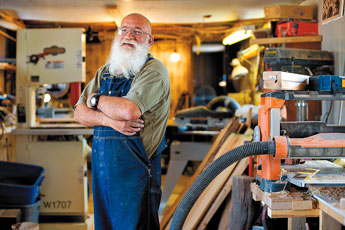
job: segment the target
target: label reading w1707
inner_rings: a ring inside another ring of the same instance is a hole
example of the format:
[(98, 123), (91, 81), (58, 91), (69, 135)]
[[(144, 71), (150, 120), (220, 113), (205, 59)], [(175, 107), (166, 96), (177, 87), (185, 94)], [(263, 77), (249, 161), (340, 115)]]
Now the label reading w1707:
[(45, 208), (62, 209), (69, 209), (71, 207), (72, 201), (43, 201), (43, 207)]

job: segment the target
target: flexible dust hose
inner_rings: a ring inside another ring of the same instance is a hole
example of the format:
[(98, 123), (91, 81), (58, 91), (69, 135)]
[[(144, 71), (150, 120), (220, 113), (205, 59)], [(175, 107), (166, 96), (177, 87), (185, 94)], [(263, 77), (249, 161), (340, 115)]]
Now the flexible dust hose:
[(232, 164), (242, 159), (250, 156), (259, 155), (275, 154), (275, 141), (266, 141), (264, 142), (254, 142), (240, 146), (231, 150), (220, 157), (207, 167), (197, 178), (188, 190), (181, 201), (176, 209), (171, 221), (170, 230), (181, 230), (189, 212), (193, 206), (196, 201), (204, 190), (216, 176), (220, 174), (224, 170)]

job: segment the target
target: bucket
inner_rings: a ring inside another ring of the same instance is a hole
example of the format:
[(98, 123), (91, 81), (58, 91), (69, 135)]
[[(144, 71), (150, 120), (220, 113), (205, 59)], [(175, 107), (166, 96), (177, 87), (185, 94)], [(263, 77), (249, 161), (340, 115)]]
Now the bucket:
[(12, 230), (39, 230), (39, 224), (34, 222), (23, 222), (21, 223), (17, 223), (11, 226)]

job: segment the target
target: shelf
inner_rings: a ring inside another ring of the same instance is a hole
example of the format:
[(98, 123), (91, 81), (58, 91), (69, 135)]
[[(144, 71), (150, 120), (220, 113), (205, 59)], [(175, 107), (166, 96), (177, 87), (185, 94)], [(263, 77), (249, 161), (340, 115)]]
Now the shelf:
[(14, 65), (3, 62), (0, 62), (0, 70), (10, 70), (14, 71), (16, 70), (16, 66)]
[(301, 43), (316, 42), (320, 42), (322, 41), (322, 37), (321, 35), (318, 35), (314, 36), (301, 36), (283, 37), (278, 37), (266, 38), (254, 39), (250, 40), (250, 44), (257, 44), (261, 45), (270, 44), (291, 43)]

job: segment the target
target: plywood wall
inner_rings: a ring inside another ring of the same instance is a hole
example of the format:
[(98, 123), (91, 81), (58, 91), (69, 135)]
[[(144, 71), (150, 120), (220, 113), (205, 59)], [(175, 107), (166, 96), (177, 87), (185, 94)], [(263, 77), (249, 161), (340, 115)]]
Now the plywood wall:
[[(191, 45), (189, 41), (182, 41), (178, 42), (174, 41), (161, 40), (155, 42), (151, 48), (151, 52), (153, 56), (163, 62), (166, 66), (169, 73), (171, 84), (171, 108), (170, 117), (173, 117), (180, 96), (184, 93), (188, 93), (192, 98), (193, 92), (192, 56)], [(86, 49), (86, 83), (88, 83), (94, 76), (98, 68), (105, 64), (108, 58), (114, 34), (104, 34), (100, 36), (102, 43), (87, 44)], [(182, 59), (178, 62), (171, 62), (170, 57), (171, 53), (175, 50), (180, 53)]]
[[(162, 61), (166, 66), (168, 70), (170, 78), (171, 86), (171, 98), (170, 117), (174, 117), (176, 107), (178, 103), (180, 96), (184, 93), (188, 93), (192, 98), (193, 94), (193, 76), (192, 69), (193, 71), (192, 62), (192, 53), (191, 44), (187, 41), (183, 42), (167, 41), (162, 40), (162, 41), (155, 42), (151, 49), (151, 53), (155, 56), (154, 57)], [(170, 54), (176, 50), (180, 54), (181, 58), (179, 62), (172, 62), (170, 59)]]
[(99, 36), (102, 42), (100, 43), (88, 43), (86, 46), (86, 83), (88, 83), (94, 76), (97, 70), (106, 63), (110, 52), (112, 42), (114, 37), (114, 33), (105, 33), (107, 34), (102, 34)]

